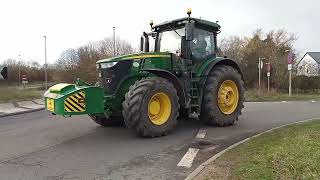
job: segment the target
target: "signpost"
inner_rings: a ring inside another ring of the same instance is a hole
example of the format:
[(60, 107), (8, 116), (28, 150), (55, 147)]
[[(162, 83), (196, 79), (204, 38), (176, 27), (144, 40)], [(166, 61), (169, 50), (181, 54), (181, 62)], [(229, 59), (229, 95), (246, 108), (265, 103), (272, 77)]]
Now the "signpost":
[(260, 96), (261, 88), (261, 70), (263, 67), (263, 61), (262, 60), (266, 58), (261, 58), (259, 57), (258, 65), (259, 73), (259, 80), (258, 87), (259, 85), (258, 89), (259, 87), (258, 91), (258, 95)]
[(269, 62), (267, 63), (266, 64), (267, 74), (268, 88), (268, 93), (270, 90), (270, 82), (271, 68), (271, 63)]
[(28, 83), (28, 79), (26, 75), (24, 74), (23, 74), (21, 79), (24, 87), (24, 89), (27, 83)]
[(0, 66), (0, 80), (4, 80), (8, 78), (7, 73), (7, 67), (4, 67)]
[(292, 86), (291, 80), (292, 78), (291, 79), (292, 75), (292, 65), (294, 57), (294, 54), (289, 50), (290, 51), (286, 51), (288, 52), (287, 59), (288, 64), (289, 78), (289, 97), (291, 96)]

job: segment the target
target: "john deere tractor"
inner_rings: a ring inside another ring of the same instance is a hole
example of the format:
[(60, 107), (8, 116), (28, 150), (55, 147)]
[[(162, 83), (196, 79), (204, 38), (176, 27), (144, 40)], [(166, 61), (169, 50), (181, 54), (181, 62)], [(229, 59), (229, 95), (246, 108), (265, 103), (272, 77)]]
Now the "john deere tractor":
[(96, 85), (92, 85), (78, 79), (75, 84), (57, 84), (50, 88), (44, 95), (46, 103), (46, 109), (57, 115), (68, 116), (86, 114), (94, 121), (102, 126), (111, 126), (124, 124), (129, 128), (135, 129), (138, 134), (145, 137), (154, 137), (166, 135), (176, 128), (179, 119), (187, 119), (190, 114), (198, 114), (200, 120), (209, 125), (224, 126), (232, 125), (237, 121), (243, 107), (244, 97), (244, 85), (240, 68), (235, 61), (225, 57), (217, 57), (217, 36), (220, 32), (220, 25), (206, 20), (189, 17), (192, 11), (188, 10), (188, 17), (174, 20), (155, 25), (151, 22), (151, 33), (144, 32), (141, 38), (141, 53), (126, 55), (99, 60), (96, 63), (99, 74), (99, 81)]

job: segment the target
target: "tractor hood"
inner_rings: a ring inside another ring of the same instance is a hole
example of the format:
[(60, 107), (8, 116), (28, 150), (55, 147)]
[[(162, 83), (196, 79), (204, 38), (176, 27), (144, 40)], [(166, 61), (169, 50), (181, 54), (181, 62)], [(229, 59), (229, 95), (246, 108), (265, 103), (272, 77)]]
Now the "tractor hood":
[(153, 52), (151, 53), (141, 53), (125, 55), (114, 57), (106, 59), (103, 59), (96, 62), (97, 64), (107, 62), (115, 62), (125, 60), (141, 59), (152, 58), (170, 58), (171, 56), (172, 55), (168, 52)]

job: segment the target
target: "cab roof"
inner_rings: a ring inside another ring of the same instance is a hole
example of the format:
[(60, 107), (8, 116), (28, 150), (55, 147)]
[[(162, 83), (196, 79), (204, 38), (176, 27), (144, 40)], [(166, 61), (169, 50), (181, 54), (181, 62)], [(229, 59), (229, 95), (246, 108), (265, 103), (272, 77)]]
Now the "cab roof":
[(166, 21), (160, 24), (154, 25), (152, 28), (153, 31), (164, 31), (172, 29), (170, 28), (174, 28), (183, 27), (190, 19), (190, 22), (194, 22), (196, 27), (210, 31), (219, 31), (221, 27), (219, 24), (209, 21), (197, 18), (190, 17), (186, 17), (182, 18), (169, 21)]

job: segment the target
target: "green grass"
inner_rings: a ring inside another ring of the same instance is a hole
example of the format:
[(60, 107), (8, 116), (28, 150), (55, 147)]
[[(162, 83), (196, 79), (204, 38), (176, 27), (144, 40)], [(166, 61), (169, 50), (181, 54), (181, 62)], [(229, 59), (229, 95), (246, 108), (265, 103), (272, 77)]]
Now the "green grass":
[(210, 166), (214, 166), (218, 169), (228, 172), (229, 173), (221, 173), (217, 176), (218, 172), (216, 171), (205, 174), (203, 179), (266, 179), (318, 179), (320, 176), (320, 120), (316, 121), (294, 125), (276, 130), (253, 139), (229, 151), (219, 158)]
[(15, 87), (1, 87), (0, 90), (0, 103), (12, 102), (17, 101), (30, 100), (42, 97), (42, 96), (44, 92), (43, 90), (39, 90), (39, 88), (22, 89), (19, 89)]
[(245, 92), (245, 95), (246, 101), (251, 102), (273, 101), (297, 101), (310, 100), (314, 100), (319, 101), (320, 99), (320, 93), (303, 93), (298, 94), (296, 93), (292, 93), (292, 96), (290, 97), (289, 98), (288, 93), (285, 93), (272, 91), (268, 93), (269, 92), (262, 92), (260, 96), (259, 97), (257, 91), (249, 90)]

